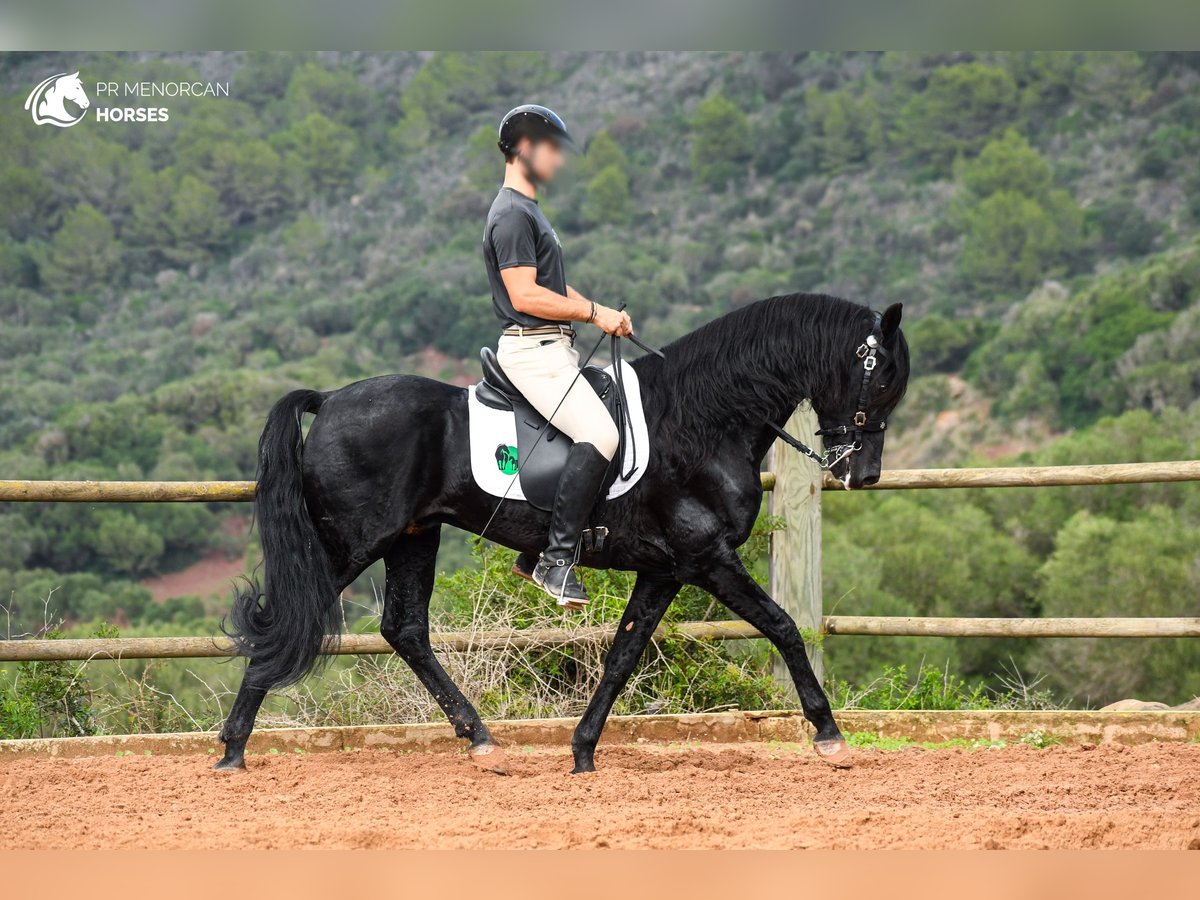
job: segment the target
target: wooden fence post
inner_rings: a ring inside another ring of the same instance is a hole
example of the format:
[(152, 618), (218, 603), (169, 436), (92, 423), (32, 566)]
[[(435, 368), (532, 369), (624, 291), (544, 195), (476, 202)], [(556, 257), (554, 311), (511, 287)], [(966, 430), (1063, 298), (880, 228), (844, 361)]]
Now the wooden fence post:
[[(776, 483), (769, 502), (770, 513), (784, 520), (784, 528), (771, 534), (770, 573), (770, 590), (773, 597), (793, 618), (802, 631), (819, 634), (823, 619), (821, 572), (821, 507), (822, 473), (814, 463), (780, 441), (776, 441), (771, 451), (769, 468), (776, 473)], [(809, 446), (820, 449), (820, 438), (816, 435), (817, 417), (806, 401), (787, 422), (786, 430)], [(797, 700), (792, 679), (782, 659), (775, 653), (773, 661), (773, 678)], [(824, 678), (822, 655), (818, 645), (806, 641), (809, 659), (819, 680)]]

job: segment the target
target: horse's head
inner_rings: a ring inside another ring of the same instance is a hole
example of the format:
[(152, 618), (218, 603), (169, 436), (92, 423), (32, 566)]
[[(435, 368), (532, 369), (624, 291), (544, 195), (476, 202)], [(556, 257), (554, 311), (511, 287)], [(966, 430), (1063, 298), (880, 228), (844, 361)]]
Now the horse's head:
[(909, 358), (907, 344), (899, 327), (902, 315), (902, 305), (897, 303), (888, 307), (882, 315), (877, 317), (869, 334), (864, 335), (845, 364), (850, 368), (844, 400), (834, 408), (820, 408), (816, 410), (829, 459), (838, 460), (828, 469), (848, 490), (876, 483), (880, 476), (887, 419), (904, 395), (909, 375)]
[(58, 79), (54, 86), (59, 95), (65, 99), (69, 99), (81, 108), (85, 110), (90, 107), (90, 102), (82, 85), (78, 71), (72, 74), (63, 76)]

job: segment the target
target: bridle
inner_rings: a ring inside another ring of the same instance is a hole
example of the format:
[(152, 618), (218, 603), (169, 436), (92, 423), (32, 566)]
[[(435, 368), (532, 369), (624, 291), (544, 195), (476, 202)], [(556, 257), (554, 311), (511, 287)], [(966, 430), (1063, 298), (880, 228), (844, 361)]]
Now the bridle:
[(822, 455), (788, 433), (779, 426), (769, 422), (768, 426), (786, 443), (819, 465), (821, 469), (827, 471), (862, 449), (862, 438), (865, 433), (885, 432), (887, 425), (886, 417), (872, 422), (866, 412), (870, 386), (880, 357), (887, 357), (887, 351), (882, 347), (881, 317), (876, 313), (872, 331), (856, 349), (856, 358), (862, 361), (862, 374), (857, 409), (852, 418), (851, 422), (818, 429), (815, 434), (822, 436), (854, 437), (853, 439), (828, 447)]

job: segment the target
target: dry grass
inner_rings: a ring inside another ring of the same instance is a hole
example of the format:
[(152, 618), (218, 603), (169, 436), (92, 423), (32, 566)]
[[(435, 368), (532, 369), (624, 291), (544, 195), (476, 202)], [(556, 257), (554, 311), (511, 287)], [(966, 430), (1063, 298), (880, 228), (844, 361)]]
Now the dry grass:
[[(472, 634), (501, 630), (563, 628), (579, 636), (572, 644), (508, 645), (464, 652), (433, 651), (446, 671), (486, 719), (579, 716), (599, 683), (608, 646), (591, 634), (599, 626), (613, 626), (603, 601), (582, 614), (564, 614), (550, 603), (537, 600), (525, 605), (523, 595), (514, 597), (506, 585), (492, 583), (475, 592), (469, 616), (438, 615), (432, 625), (434, 631), (454, 629)], [(444, 716), (431, 695), (397, 655), (360, 657), (348, 666), (329, 671), (324, 680), (307, 681), (280, 694), (287, 704), (259, 715), (260, 727), (312, 727), (365, 723), (444, 721)], [(618, 701), (617, 712), (706, 711), (701, 686), (691, 682), (711, 670), (707, 664), (680, 666), (672, 651), (678, 642), (669, 639), (651, 644)], [(760, 677), (759, 664), (750, 659), (736, 659), (715, 644), (688, 640), (688, 653), (703, 662), (718, 663), (726, 676), (754, 680)], [(674, 697), (663, 697), (664, 678), (675, 680)], [(377, 614), (369, 620), (377, 625)]]

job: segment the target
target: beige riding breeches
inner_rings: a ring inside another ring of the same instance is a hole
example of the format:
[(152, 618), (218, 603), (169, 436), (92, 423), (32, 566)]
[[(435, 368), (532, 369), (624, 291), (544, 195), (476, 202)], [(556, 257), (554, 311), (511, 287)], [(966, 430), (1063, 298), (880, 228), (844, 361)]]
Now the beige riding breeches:
[(556, 427), (576, 443), (591, 443), (602, 456), (611, 461), (616, 451), (619, 438), (616, 426), (609, 412), (588, 382), (579, 373), (579, 355), (567, 335), (502, 335), (498, 341), (497, 360), (506, 375), (532, 405)]

